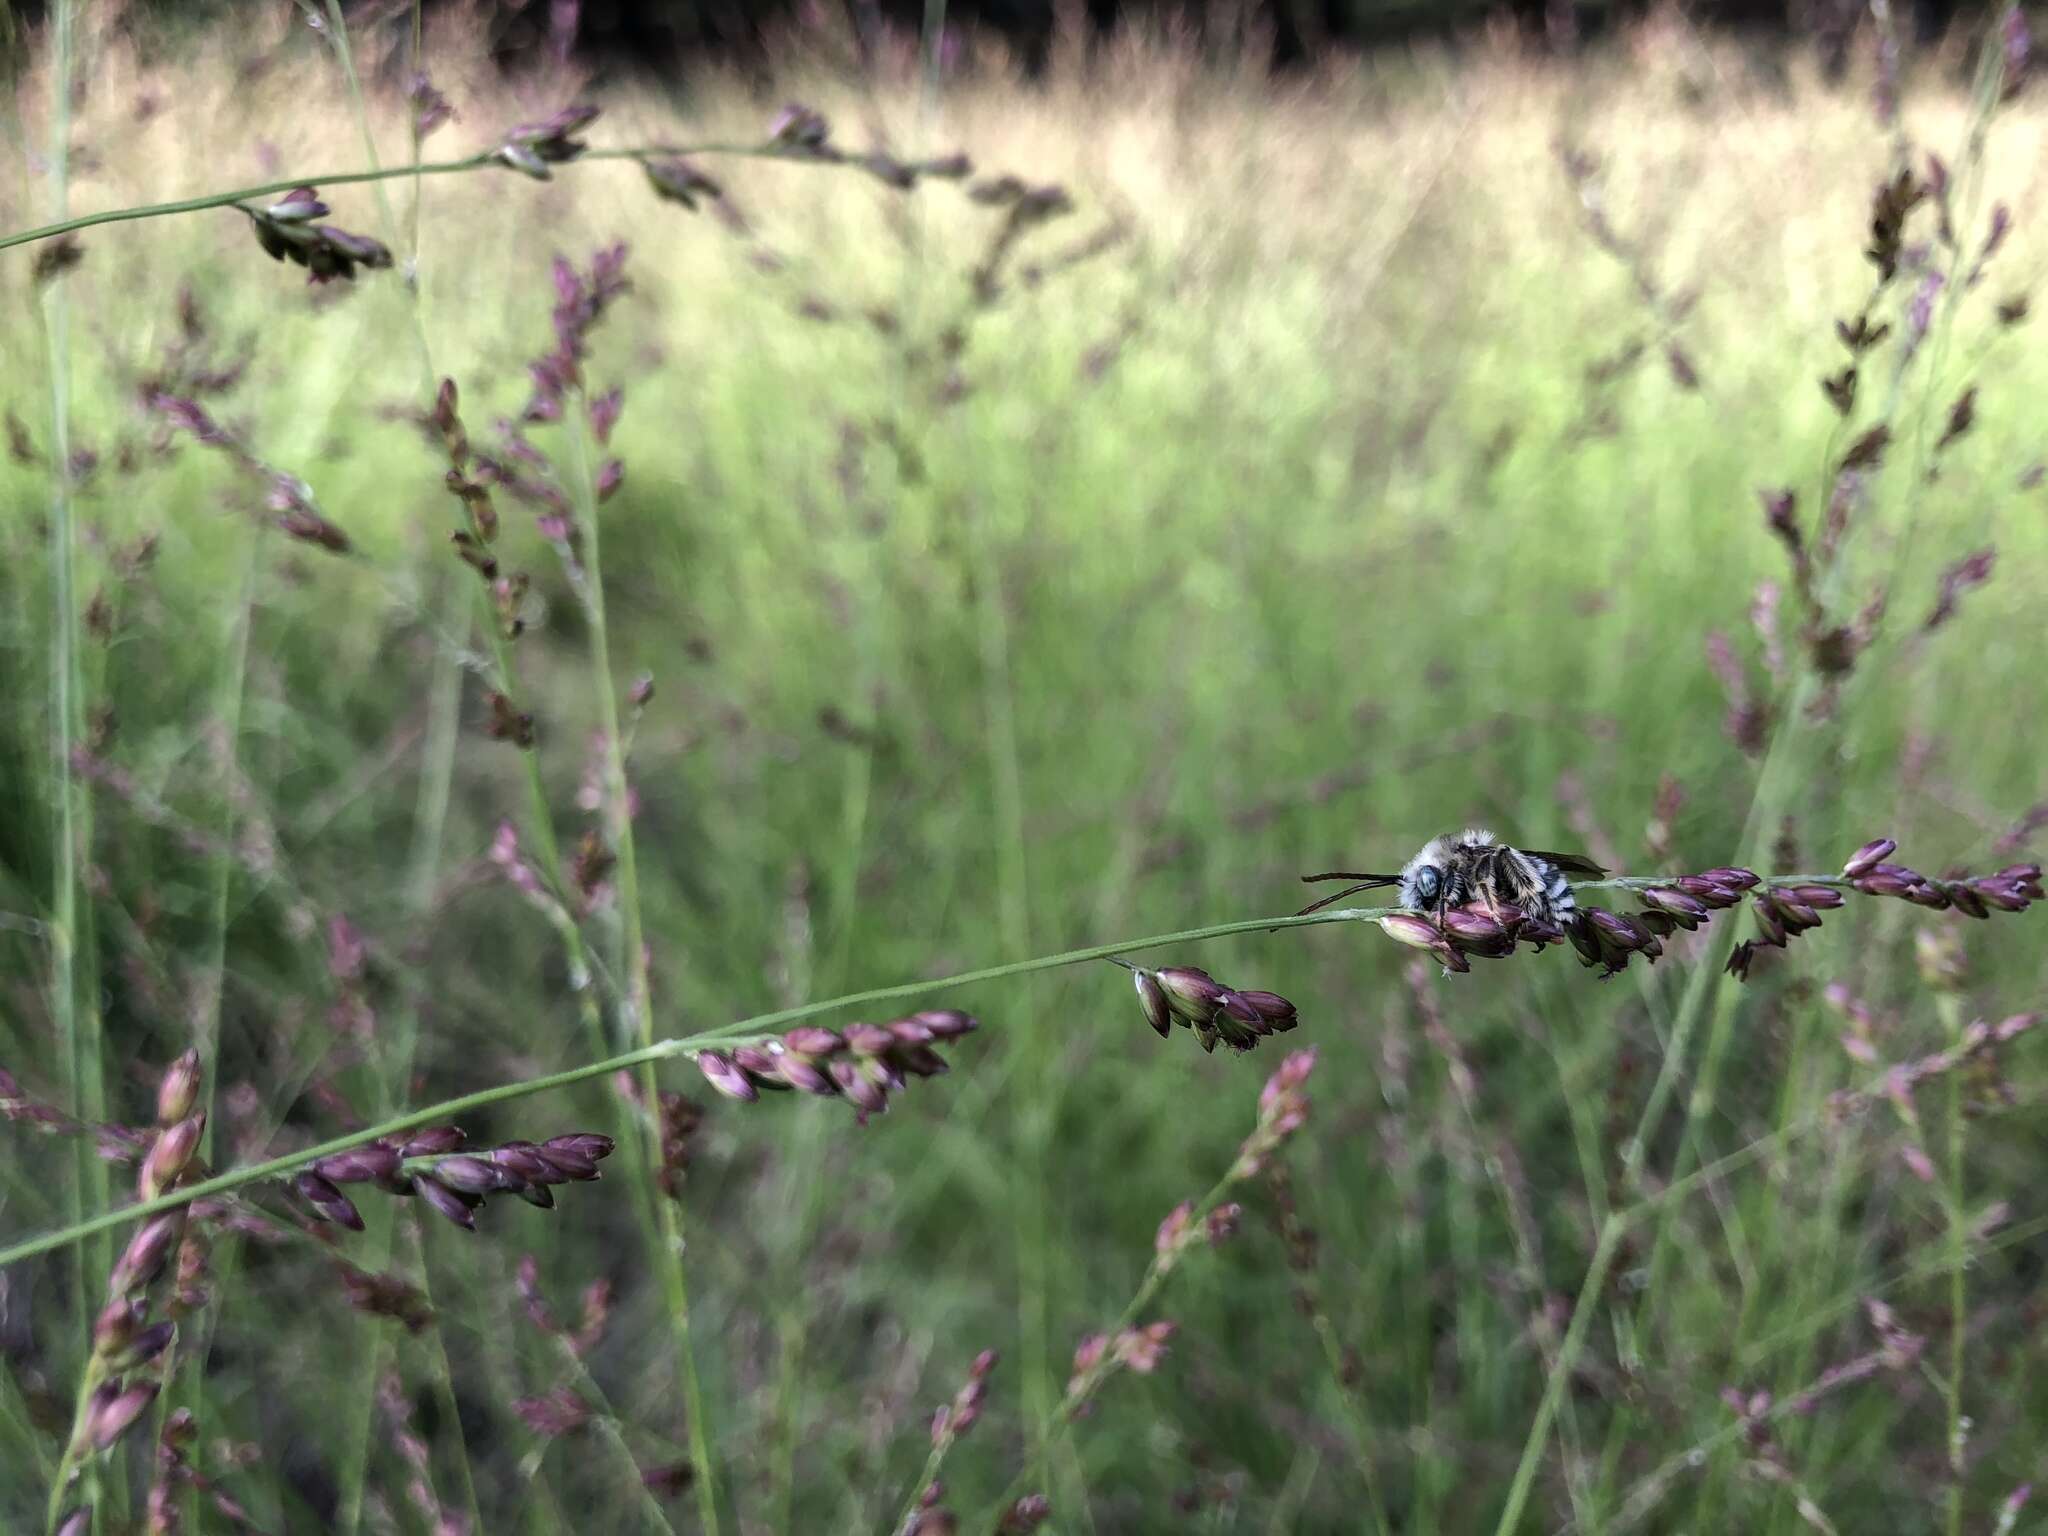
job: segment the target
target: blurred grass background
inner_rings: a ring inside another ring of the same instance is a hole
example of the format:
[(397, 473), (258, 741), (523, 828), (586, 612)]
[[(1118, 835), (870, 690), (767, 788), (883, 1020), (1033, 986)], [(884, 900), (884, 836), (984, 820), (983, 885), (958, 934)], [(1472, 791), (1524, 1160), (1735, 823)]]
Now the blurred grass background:
[[(634, 288), (599, 331), (591, 377), (624, 387), (624, 488), (603, 510), (614, 659), (657, 680), (632, 769), (661, 1034), (860, 987), (1125, 936), (1294, 909), (1302, 870), (1396, 865), (1429, 835), (1475, 821), (1527, 846), (1583, 848), (1631, 873), (1755, 861), (1826, 872), (1868, 836), (1893, 835), (1924, 869), (2007, 863), (2040, 799), (2042, 496), (2032, 333), (1990, 314), (2040, 275), (2043, 110), (2034, 94), (1999, 115), (1981, 183), (1958, 188), (1964, 240), (2004, 201), (2017, 217), (1986, 282), (1902, 377), (1893, 464), (1856, 509), (1844, 592), (1888, 591), (1890, 623), (1826, 716), (1781, 724), (1769, 805), (1752, 828), (1760, 766), (1725, 731), (1708, 634), (1723, 630), (1768, 693), (1751, 607), (1759, 583), (1786, 581), (1754, 493), (1789, 484), (1819, 501), (1836, 418), (1815, 384), (1870, 286), (1864, 227), (1894, 144), (1872, 123), (1866, 80), (1829, 90), (1797, 54), (1732, 46), (1666, 17), (1569, 63), (1536, 64), (1504, 46), (1373, 56), (1269, 80), (1163, 34), (1056, 54), (1029, 83), (988, 63), (929, 88), (907, 67), (852, 81), (827, 38), (770, 85), (713, 77), (603, 89), (602, 144), (748, 140), (794, 96), (849, 142), (1059, 183), (1075, 211), (1029, 235), (995, 304), (973, 303), (971, 278), (998, 218), (942, 183), (906, 197), (857, 172), (707, 160), (755, 231), (752, 241), (650, 196), (629, 163), (569, 167), (544, 187), (504, 174), (438, 177), (418, 187), (420, 316), (478, 438), (527, 394), (522, 362), (547, 346), (550, 259), (623, 239)], [(499, 819), (523, 814), (512, 749), (486, 739), (467, 683), (445, 827), (421, 809), (437, 637), (462, 578), (436, 456), (402, 417), (421, 403), (419, 355), (398, 277), (326, 289), (271, 264), (233, 211), (103, 227), (64, 281), (71, 313), (82, 591), (106, 596), (84, 663), (97, 748), (133, 781), (95, 800), (91, 887), (115, 1116), (146, 1116), (155, 1075), (218, 1011), (217, 1162), (240, 1161), (368, 1119), (385, 1045), (337, 1033), (323, 928), (344, 913), (373, 938), (379, 1027), (416, 1009), (418, 1102), (590, 1059), (550, 931), (483, 861)], [(1326, 1341), (1296, 1305), (1270, 1200), (1247, 1194), (1237, 1242), (1188, 1263), (1161, 1312), (1182, 1330), (1157, 1374), (1118, 1379), (1052, 1465), (1058, 1530), (1357, 1530), (1368, 1472), (1400, 1532), (1492, 1529), (1682, 993), (1720, 948), (1598, 985), (1567, 953), (1441, 978), (1404, 976), (1406, 955), (1346, 928), (1225, 940), (1163, 957), (1285, 992), (1319, 1050), (1315, 1119), (1295, 1145), (1293, 1194), (1314, 1230)], [(946, 1463), (949, 1503), (985, 1510), (1018, 1466), (1083, 1334), (1114, 1318), (1149, 1258), (1158, 1219), (1228, 1167), (1277, 1051), (1207, 1057), (1143, 1028), (1124, 977), (1105, 966), (961, 994), (985, 1022), (954, 1068), (860, 1130), (841, 1105), (711, 1105), (686, 1193), (709, 1429), (741, 1530), (883, 1530), (925, 1452), (925, 1427), (976, 1351), (1004, 1352), (987, 1421)], [(1673, 1206), (1659, 1229), (1680, 1260), (1628, 1254), (1574, 1375), (1525, 1529), (1941, 1529), (1947, 1455), (1939, 1371), (1905, 1368), (1774, 1425), (1778, 1461), (1733, 1434), (1721, 1388), (1796, 1390), (1874, 1346), (1863, 1298), (1881, 1295), (1917, 1331), (1947, 1330), (1941, 1199), (1882, 1112), (1823, 1126), (1827, 1095), (1862, 1082), (1820, 988), (1841, 980), (1881, 1013), (1886, 1059), (1944, 1041), (1914, 974), (1915, 912), (1858, 902), (1736, 997), (1651, 1150), (1649, 1183), (1792, 1127), (1800, 1133)], [(401, 1446), (367, 1396), (374, 1338), (416, 1401), (443, 1498), (472, 1476), (489, 1529), (627, 1529), (646, 1512), (609, 1440), (536, 1441), (509, 1410), (560, 1376), (553, 1348), (520, 1321), (510, 1279), (534, 1253), (551, 1296), (617, 1287), (612, 1328), (588, 1363), (643, 1463), (684, 1438), (654, 1285), (623, 1181), (544, 1213), (494, 1204), (482, 1235), (378, 1226), (393, 1265), (426, 1274), (452, 1398), (424, 1340), (350, 1311), (322, 1263), (256, 1244), (219, 1261), (222, 1308), (199, 1406), (213, 1470), (265, 1530), (418, 1529)], [(245, 31), (87, 38), (72, 201), (81, 211), (351, 167), (362, 159), (349, 104), (318, 39), (266, 12)], [(0, 263), (6, 403), (28, 450), (0, 467), (0, 1063), (56, 1097), (48, 949), (39, 932), (53, 876), (45, 358), (28, 251)], [(2008, 1062), (2016, 1103), (1971, 1123), (1966, 1218), (1989, 1236), (1970, 1276), (1967, 1510), (1972, 1531), (2040, 1466), (2039, 1077), (2024, 1047)], [(180, 335), (180, 292), (246, 379), (212, 408), (267, 462), (302, 476), (359, 553), (331, 558), (268, 531), (219, 455), (155, 444), (137, 390)], [(0, 1512), (23, 1528), (38, 1508), (78, 1361), (64, 1259), (3, 1277)], [(553, 808), (568, 832), (594, 724), (579, 610), (528, 516), (505, 506), (508, 560), (534, 571), (542, 616), (521, 646)], [(454, 30), (426, 40), (459, 114), (428, 158), (490, 142), (575, 94), (556, 74), (506, 82)], [(2040, 941), (2026, 918), (1969, 933), (1971, 1008), (2018, 1011), (2040, 998)], [(18, 1126), (0, 1177), (0, 1232), (9, 1238), (64, 1220), (69, 1163)], [(1904, 122), (1958, 166), (1969, 113), (1961, 39), (1914, 61)], [(478, 1134), (539, 1135), (608, 1122), (602, 1086), (502, 1109)], [(382, 156), (401, 164), (398, 38), (360, 37)], [(1996, 575), (1945, 629), (1918, 634), (1941, 569), (1995, 545)], [(414, 187), (386, 183), (401, 234), (366, 187), (335, 188), (336, 221), (403, 246)], [(1927, 471), (1926, 447), (1964, 384), (1979, 385), (1976, 427)], [(41, 223), (46, 197), (25, 139), (8, 228)], [(25, 76), (17, 96), (24, 135), (41, 132), (48, 76)], [(1471, 1108), (1419, 996), (1478, 1075)], [(1586, 230), (1588, 197), (1633, 249), (1605, 252)], [(155, 540), (147, 570), (123, 577), (122, 551)]]

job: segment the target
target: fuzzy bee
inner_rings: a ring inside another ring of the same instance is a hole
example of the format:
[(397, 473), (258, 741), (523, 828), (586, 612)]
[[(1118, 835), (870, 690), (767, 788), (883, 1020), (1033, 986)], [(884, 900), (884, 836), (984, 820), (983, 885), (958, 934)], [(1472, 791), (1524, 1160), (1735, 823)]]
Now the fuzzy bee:
[(1430, 839), (1397, 874), (1329, 872), (1301, 877), (1309, 884), (1343, 879), (1354, 884), (1303, 909), (1304, 915), (1364, 890), (1387, 886), (1397, 886), (1402, 906), (1439, 917), (1447, 910), (1478, 902), (1492, 915), (1512, 906), (1529, 918), (1567, 928), (1575, 918), (1576, 904), (1567, 876), (1600, 879), (1607, 871), (1583, 855), (1522, 850), (1503, 844), (1491, 833), (1481, 829), (1468, 829), (1455, 836), (1447, 834)]

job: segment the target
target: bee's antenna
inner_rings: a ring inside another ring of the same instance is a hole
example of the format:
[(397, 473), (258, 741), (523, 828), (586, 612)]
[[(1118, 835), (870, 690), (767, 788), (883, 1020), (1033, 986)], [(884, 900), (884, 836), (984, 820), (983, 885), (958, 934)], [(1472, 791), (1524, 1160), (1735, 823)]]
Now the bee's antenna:
[(1317, 883), (1335, 880), (1351, 880), (1364, 882), (1363, 888), (1399, 883), (1400, 876), (1351, 871), (1335, 871), (1300, 876), (1303, 883)]
[[(1323, 898), (1302, 909), (1296, 916), (1304, 916), (1334, 904), (1361, 891), (1381, 887), (1395, 882), (1384, 877), (1371, 877)], [(1315, 876), (1304, 879), (1344, 878), (1343, 877)]]

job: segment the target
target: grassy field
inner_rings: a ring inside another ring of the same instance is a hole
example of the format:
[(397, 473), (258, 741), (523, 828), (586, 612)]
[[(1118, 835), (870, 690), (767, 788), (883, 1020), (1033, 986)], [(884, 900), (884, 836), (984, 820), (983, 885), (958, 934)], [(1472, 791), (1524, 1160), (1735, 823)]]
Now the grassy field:
[[(1275, 82), (1166, 38), (1114, 40), (1027, 85), (995, 63), (923, 82), (910, 57), (854, 80), (816, 38), (771, 87), (709, 77), (672, 90), (491, 74), (459, 32), (425, 36), (426, 64), (459, 113), (422, 152), (457, 159), (588, 93), (594, 146), (757, 142), (785, 98), (809, 102), (851, 151), (971, 155), (978, 179), (896, 190), (858, 166), (699, 156), (726, 194), (693, 214), (623, 161), (322, 186), (336, 225), (386, 241), (398, 267), (310, 287), (227, 208), (85, 229), (76, 269), (42, 278), (33, 245), (0, 256), (0, 339), (15, 448), (0, 477), (0, 1068), (0, 1251), (130, 1197), (141, 1140), (69, 1135), (36, 1105), (146, 1128), (167, 1065), (197, 1047), (211, 1167), (250, 1165), (433, 1103), (842, 993), (1295, 909), (1303, 870), (1397, 867), (1428, 835), (1474, 823), (1640, 875), (1728, 866), (1827, 875), (1879, 835), (1929, 875), (1992, 872), (2041, 845), (2044, 360), (2029, 326), (1997, 312), (2038, 283), (2048, 110), (2031, 88), (1987, 112), (1969, 37), (1912, 60), (1896, 141), (1862, 76), (1829, 90), (1799, 54), (1744, 51), (1665, 24), (1552, 64), (1499, 47), (1344, 62)], [(947, 1445), (938, 1504), (974, 1533), (1041, 1491), (1056, 1531), (2025, 1531), (2044, 1451), (2042, 1072), (2032, 1037), (1980, 1049), (1965, 1031), (2041, 1004), (2041, 914), (1964, 916), (1856, 894), (1741, 983), (1723, 973), (1740, 910), (1604, 981), (1566, 946), (1451, 975), (1364, 923), (1238, 934), (1137, 954), (1287, 995), (1301, 1027), (1245, 1056), (1148, 1031), (1126, 973), (1095, 961), (930, 994), (982, 1021), (880, 1118), (799, 1094), (732, 1103), (678, 1058), (667, 1203), (632, 1144), (548, 1213), (494, 1197), (468, 1235), (411, 1200), (352, 1186), (367, 1232), (318, 1226), (277, 1180), (201, 1208), (147, 1316), (178, 1320), (177, 1344), (123, 1379), (165, 1385), (106, 1454), (66, 1456), (119, 1228), (0, 1269), (0, 1526), (30, 1531), (90, 1500), (96, 1529), (895, 1531), (926, 1477), (932, 1415), (996, 1349), (980, 1423)], [(322, 37), (268, 13), (243, 34), (150, 43), (80, 22), (70, 152), (53, 157), (48, 53), (17, 82), (18, 165), (0, 223), (157, 202), (366, 164), (356, 102)], [(475, 447), (497, 454), (553, 336), (551, 265), (619, 242), (630, 285), (589, 331), (588, 392), (624, 391), (617, 429), (600, 449), (575, 390), (530, 439), (564, 475), (586, 575), (580, 588), (530, 505), (499, 487), (497, 559), (532, 578), (511, 658), (534, 749), (490, 738), (495, 658), (426, 409), (445, 375)], [(1227, 1179), (1287, 1050), (1311, 1047), (1308, 1123), (1221, 1197), (1240, 1206), (1235, 1237), (1185, 1251), (1128, 1322), (1178, 1325), (1157, 1361), (1135, 1340), (1069, 1416), (1075, 1348), (1140, 1294), (1168, 1211)], [(620, 1075), (488, 1104), (459, 1118), (477, 1144), (638, 1129), (646, 1079)], [(410, 164), (405, 20), (351, 39), (380, 164)], [(164, 397), (197, 401), (254, 462), (299, 479), (349, 553), (283, 534), (265, 474), (198, 439)], [(1898, 275), (1874, 288), (1872, 200), (1909, 141), (1949, 182), (1907, 214)], [(1883, 325), (1845, 421), (1820, 390), (1864, 306)], [(1064, 189), (1072, 208), (1036, 224), (971, 192), (1000, 174)], [(1789, 487), (1816, 615), (1758, 494)], [(623, 711), (635, 812), (625, 855), (605, 724)], [(553, 896), (536, 903), (490, 854), (505, 823)], [(2014, 228), (1970, 284), (1997, 205)], [(588, 492), (606, 456), (625, 472), (600, 508)]]

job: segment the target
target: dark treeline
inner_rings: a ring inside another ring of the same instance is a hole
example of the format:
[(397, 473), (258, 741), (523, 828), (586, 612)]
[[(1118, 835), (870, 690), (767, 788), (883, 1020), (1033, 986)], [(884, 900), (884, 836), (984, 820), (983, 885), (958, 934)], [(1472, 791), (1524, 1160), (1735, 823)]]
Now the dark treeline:
[[(1510, 22), (1536, 47), (1568, 49), (1648, 11), (1654, 0), (948, 0), (944, 7), (948, 28), (961, 37), (995, 32), (1033, 65), (1043, 61), (1063, 19), (1080, 16), (1100, 34), (1120, 26), (1173, 20), (1194, 38), (1220, 47), (1269, 46), (1279, 66), (1314, 57), (1326, 48), (1367, 48), (1459, 34), (1490, 22)], [(865, 43), (922, 26), (927, 0), (499, 0), (487, 9), (495, 50), (509, 63), (529, 54), (569, 48), (590, 64), (672, 69), (698, 58), (765, 64), (775, 42), (823, 12)], [(1771, 34), (1837, 51), (1869, 13), (1865, 0), (1687, 0), (1682, 9), (1697, 25)], [(1893, 0), (1901, 26), (1924, 38), (1986, 9), (1970, 0)], [(168, 23), (223, 21), (254, 0), (147, 0), (135, 13)], [(355, 0), (344, 13), (368, 21), (407, 12), (406, 0)], [(49, 0), (29, 0), (12, 8), (16, 37), (40, 24)], [(444, 0), (422, 0), (430, 12)]]

